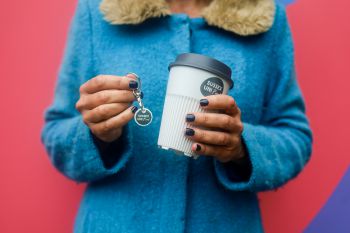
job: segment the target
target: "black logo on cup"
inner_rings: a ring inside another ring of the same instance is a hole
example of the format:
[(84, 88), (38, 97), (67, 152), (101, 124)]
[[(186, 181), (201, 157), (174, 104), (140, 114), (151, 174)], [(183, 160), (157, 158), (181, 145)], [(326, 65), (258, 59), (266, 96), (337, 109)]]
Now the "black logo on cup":
[(205, 96), (220, 94), (222, 94), (224, 89), (224, 85), (223, 81), (219, 78), (215, 77), (212, 77), (207, 79), (201, 84), (200, 89), (200, 90), (204, 97)]

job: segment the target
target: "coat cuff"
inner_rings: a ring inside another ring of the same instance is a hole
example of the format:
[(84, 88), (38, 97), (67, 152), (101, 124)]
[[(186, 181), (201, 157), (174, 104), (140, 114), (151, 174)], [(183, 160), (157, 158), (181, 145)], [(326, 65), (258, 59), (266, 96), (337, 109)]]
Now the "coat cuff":
[(257, 143), (254, 132), (254, 126), (243, 122), (244, 126), (244, 130), (242, 133), (242, 142), (245, 147), (247, 159), (242, 166), (236, 165), (238, 164), (232, 165), (226, 164), (214, 159), (214, 167), (217, 178), (220, 183), (227, 189), (233, 191), (255, 191), (256, 185), (256, 177), (260, 174), (261, 176), (262, 172), (261, 169), (263, 169), (262, 164), (264, 164), (264, 161), (262, 161), (261, 155), (259, 152), (260, 145)]
[(97, 180), (116, 173), (122, 168), (123, 168), (131, 156), (132, 154), (132, 148), (130, 144), (131, 140), (131, 135), (128, 129), (128, 126), (126, 125), (120, 138), (116, 141), (108, 145), (97, 144), (96, 138), (91, 132), (89, 128), (82, 122), (78, 125), (78, 132), (76, 142), (80, 144), (80, 146), (85, 147), (86, 155), (87, 157), (91, 157), (81, 166), (78, 181), (87, 181), (89, 182)]

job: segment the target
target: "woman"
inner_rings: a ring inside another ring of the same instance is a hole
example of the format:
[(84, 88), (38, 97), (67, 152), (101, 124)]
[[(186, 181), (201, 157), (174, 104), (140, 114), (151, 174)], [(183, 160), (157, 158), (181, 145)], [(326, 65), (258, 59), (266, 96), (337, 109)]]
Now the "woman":
[[(312, 138), (305, 112), (303, 99), (295, 77), (292, 40), (284, 8), (271, 0), (184, 1), (180, 0), (80, 0), (71, 28), (64, 59), (60, 71), (53, 104), (46, 112), (46, 123), (43, 131), (42, 138), (54, 166), (69, 178), (79, 182), (88, 182), (88, 186), (81, 204), (75, 225), (75, 232), (236, 232), (263, 232), (256, 192), (276, 189), (297, 175), (309, 160)], [(235, 87), (226, 95), (208, 96), (197, 104), (206, 109), (220, 109), (225, 113), (217, 114), (190, 113), (185, 117), (190, 127), (183, 132), (193, 141), (192, 150), (201, 157), (196, 160), (156, 148), (168, 74), (168, 66), (177, 55), (186, 52), (193, 52), (217, 58), (232, 68)], [(137, 73), (142, 78), (143, 101), (148, 108), (152, 110), (154, 118), (152, 124), (146, 127), (139, 127), (131, 120), (137, 108), (131, 104), (135, 99), (131, 91), (139, 87), (134, 75), (128, 72)]]

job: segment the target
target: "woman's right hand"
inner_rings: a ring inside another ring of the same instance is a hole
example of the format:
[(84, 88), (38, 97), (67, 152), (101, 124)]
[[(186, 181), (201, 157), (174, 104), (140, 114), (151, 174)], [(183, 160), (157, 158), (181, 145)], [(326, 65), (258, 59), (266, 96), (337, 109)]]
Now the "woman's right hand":
[(129, 74), (125, 76), (99, 75), (89, 80), (80, 87), (80, 97), (76, 104), (76, 108), (82, 115), (84, 123), (88, 126), (94, 135), (103, 141), (107, 142), (111, 142), (119, 138), (122, 134), (122, 127), (132, 119), (137, 109), (135, 106), (130, 106), (135, 99), (132, 90), (138, 87), (135, 75)]

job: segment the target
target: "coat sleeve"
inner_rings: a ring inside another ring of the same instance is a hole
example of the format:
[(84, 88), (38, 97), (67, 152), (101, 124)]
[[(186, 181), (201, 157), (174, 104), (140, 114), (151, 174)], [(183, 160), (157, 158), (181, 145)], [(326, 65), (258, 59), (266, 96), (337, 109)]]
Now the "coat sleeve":
[(271, 80), (268, 85), (268, 93), (266, 98), (262, 120), (259, 124), (243, 123), (244, 128), (242, 135), (243, 143), (245, 144), (252, 167), (251, 175), (247, 181), (239, 181), (231, 179), (227, 167), (214, 158), (214, 168), (220, 183), (229, 190), (238, 191), (251, 191), (255, 192), (274, 189), (279, 187), (297, 175), (303, 168), (309, 159), (312, 151), (312, 135), (305, 112), (304, 101), (295, 76), (294, 65), (294, 52), (292, 39), (286, 15), (285, 9), (280, 6), (276, 10), (275, 33), (277, 34), (274, 48), (275, 74), (272, 74)]
[(132, 153), (130, 144), (131, 136), (128, 132), (128, 126), (125, 127), (122, 136), (118, 139), (120, 143), (114, 143), (115, 146), (114, 151), (118, 161), (111, 167), (106, 167), (90, 130), (84, 123), (80, 114), (75, 108), (75, 104), (79, 97), (79, 88), (82, 83), (94, 76), (93, 60), (91, 15), (89, 9), (88, 0), (79, 0), (77, 8), (71, 24), (63, 60), (61, 64), (55, 89), (54, 101), (45, 113), (45, 124), (41, 134), (41, 139), (47, 151), (52, 164), (62, 173), (70, 179), (80, 182), (91, 182), (116, 173), (123, 167)]

